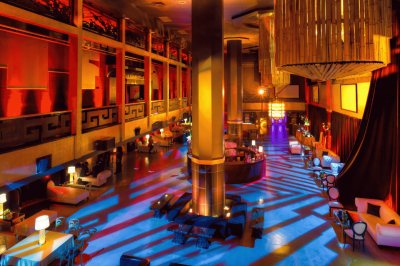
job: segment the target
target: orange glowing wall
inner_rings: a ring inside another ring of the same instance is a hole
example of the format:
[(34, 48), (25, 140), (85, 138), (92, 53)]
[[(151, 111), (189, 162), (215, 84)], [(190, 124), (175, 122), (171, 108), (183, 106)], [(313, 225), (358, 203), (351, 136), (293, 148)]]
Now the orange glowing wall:
[(4, 31), (0, 31), (0, 99), (1, 103), (0, 108), (0, 117), (12, 117), (30, 114), (43, 114), (55, 111), (67, 110), (67, 106), (66, 102), (68, 98), (64, 95), (68, 89), (68, 51), (68, 47), (21, 35)]

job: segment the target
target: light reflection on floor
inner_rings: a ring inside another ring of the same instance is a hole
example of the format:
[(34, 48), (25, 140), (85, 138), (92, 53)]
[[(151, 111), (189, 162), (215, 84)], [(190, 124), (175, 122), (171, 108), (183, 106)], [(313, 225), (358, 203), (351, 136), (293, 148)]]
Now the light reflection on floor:
[[(196, 248), (194, 238), (182, 246), (172, 243), (172, 234), (166, 230), (169, 224), (166, 219), (154, 219), (149, 209), (150, 202), (166, 192), (180, 195), (187, 191), (191, 191), (191, 184), (185, 180), (185, 162), (187, 146), (183, 146), (178, 149), (165, 150), (159, 154), (129, 154), (124, 165), (124, 178), (95, 201), (86, 205), (71, 216), (80, 219), (84, 225), (96, 227), (99, 231), (90, 242), (84, 253), (87, 261), (87, 265), (119, 265), (119, 258), (122, 253), (128, 252), (133, 255), (151, 258), (151, 265), (168, 265), (172, 262), (195, 265), (345, 265), (360, 262), (378, 262), (370, 258), (374, 251), (373, 243), (363, 251), (352, 252), (350, 244), (344, 248), (338, 241), (338, 233), (332, 226), (333, 222), (328, 217), (328, 209), (326, 196), (312, 179), (312, 171), (303, 168), (301, 157), (288, 154), (288, 138), (283, 130), (278, 127), (270, 131), (270, 136), (265, 137), (263, 144), (267, 157), (266, 166), (266, 176), (261, 180), (245, 185), (230, 185), (226, 187), (227, 192), (240, 194), (244, 200), (248, 202), (248, 211), (255, 207), (262, 207), (265, 211), (264, 233), (263, 238), (254, 241), (250, 236), (250, 230), (247, 228), (242, 239), (231, 237), (223, 241), (214, 241), (208, 250)], [(261, 198), (265, 201), (261, 204), (257, 201)]]

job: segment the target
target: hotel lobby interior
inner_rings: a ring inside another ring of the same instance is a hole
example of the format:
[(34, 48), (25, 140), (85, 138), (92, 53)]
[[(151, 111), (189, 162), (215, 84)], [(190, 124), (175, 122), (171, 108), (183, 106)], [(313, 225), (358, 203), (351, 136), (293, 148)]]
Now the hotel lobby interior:
[(400, 265), (400, 184), (399, 180), (400, 48), (400, 0), (119, 0), (1, 0), (0, 8), (0, 265), (355, 265)]

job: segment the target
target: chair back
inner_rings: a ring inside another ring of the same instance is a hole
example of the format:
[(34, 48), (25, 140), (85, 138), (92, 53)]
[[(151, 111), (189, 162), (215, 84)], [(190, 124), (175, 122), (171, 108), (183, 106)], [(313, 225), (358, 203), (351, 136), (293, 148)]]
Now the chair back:
[(330, 187), (328, 191), (329, 202), (330, 201), (337, 201), (337, 198), (338, 200), (340, 193), (339, 195), (339, 190), (335, 187)]
[(330, 187), (334, 187), (335, 185), (335, 176), (333, 175), (328, 175), (326, 176), (327, 186)]
[(58, 217), (57, 217), (55, 221), (55, 231), (63, 231), (65, 230), (64, 226), (65, 228), (66, 222), (66, 218), (62, 216)]
[(367, 224), (365, 222), (359, 221), (361, 222), (357, 222), (353, 224), (352, 229), (355, 236), (357, 235), (358, 236), (364, 238), (365, 233), (367, 228)]

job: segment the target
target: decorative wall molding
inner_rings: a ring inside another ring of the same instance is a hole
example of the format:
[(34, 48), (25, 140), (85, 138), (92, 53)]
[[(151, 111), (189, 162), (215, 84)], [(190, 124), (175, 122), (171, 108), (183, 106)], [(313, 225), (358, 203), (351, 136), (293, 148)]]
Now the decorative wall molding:
[(15, 118), (0, 119), (0, 153), (7, 152), (29, 146), (36, 145), (71, 135), (71, 112), (60, 112), (44, 115), (33, 115)]
[(151, 104), (151, 114), (164, 113), (166, 110), (166, 105), (164, 101), (165, 100), (161, 100), (159, 101), (152, 101)]
[(143, 118), (146, 116), (145, 111), (146, 103), (144, 102), (142, 102), (140, 103), (126, 104), (125, 107), (125, 122), (129, 122), (135, 120)]
[(110, 126), (118, 124), (118, 106), (112, 106), (108, 107), (96, 108), (82, 109), (82, 131), (83, 133), (98, 129), (104, 127)]
[(169, 110), (171, 111), (178, 110), (180, 107), (180, 100), (177, 98), (173, 99), (169, 99)]

